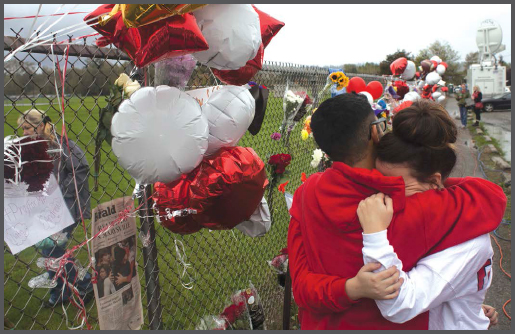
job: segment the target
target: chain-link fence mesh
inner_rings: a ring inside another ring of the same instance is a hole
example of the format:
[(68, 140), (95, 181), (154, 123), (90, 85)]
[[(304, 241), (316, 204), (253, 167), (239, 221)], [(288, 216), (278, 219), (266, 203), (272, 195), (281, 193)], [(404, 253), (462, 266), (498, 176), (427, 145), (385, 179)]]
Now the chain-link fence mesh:
[[(194, 329), (204, 315), (220, 315), (228, 298), (237, 290), (247, 288), (250, 281), (256, 287), (264, 306), (267, 329), (282, 329), (283, 322), (284, 289), (278, 284), (276, 275), (267, 264), (285, 246), (289, 219), (284, 195), (277, 190), (276, 186), (265, 191), (273, 222), (271, 229), (264, 237), (250, 238), (237, 231), (211, 231), (204, 229), (194, 234), (183, 236), (172, 233), (151, 218), (139, 219), (138, 228), (151, 236), (151, 245), (143, 248), (138, 241), (138, 270), (140, 275), (145, 323), (144, 329)], [(133, 179), (119, 166), (110, 146), (104, 142), (101, 150), (102, 162), (98, 177), (98, 186), (95, 190), (93, 162), (96, 132), (99, 124), (99, 110), (106, 105), (104, 96), (108, 94), (110, 86), (122, 72), (129, 73), (135, 68), (126, 55), (113, 48), (100, 48), (90, 46), (74, 44), (70, 49), (65, 82), (64, 120), (68, 136), (84, 151), (90, 167), (89, 182), (92, 208), (115, 198), (131, 195), (135, 185)], [(303, 141), (300, 134), (305, 116), (300, 120), (291, 133), (288, 143), (272, 140), (269, 135), (278, 131), (283, 119), (283, 96), (287, 83), (308, 93), (313, 100), (325, 84), (328, 73), (327, 68), (270, 62), (265, 62), (263, 68), (252, 80), (269, 88), (270, 92), (265, 118), (260, 132), (254, 136), (248, 133), (239, 141), (239, 146), (252, 147), (265, 163), (272, 154), (291, 153), (292, 163), (286, 168), (292, 173), (286, 190), (293, 193), (301, 182), (301, 173), (311, 174), (317, 171), (310, 166), (312, 152), (316, 147), (312, 138)], [(27, 110), (35, 108), (49, 116), (56, 127), (57, 133), (61, 133), (63, 118), (56, 94), (55, 83), (61, 85), (59, 79), (55, 80), (55, 59), (63, 66), (63, 47), (40, 46), (18, 54), (12, 60), (4, 64), (4, 136), (21, 133), (16, 120)], [(14, 256), (4, 242), (4, 326), (17, 329), (67, 329), (66, 319), (62, 307), (48, 308), (43, 304), (49, 297), (49, 289), (31, 289), (27, 284), (30, 278), (45, 272), (36, 266), (37, 259), (42, 256), (34, 246)], [(219, 84), (208, 68), (198, 65), (190, 79), (187, 90)], [(183, 242), (187, 262), (191, 264), (188, 274), (194, 278), (193, 289), (185, 289), (181, 283), (182, 269), (175, 246), (175, 240)], [(155, 67), (150, 66), (136, 72), (136, 80), (153, 86)], [(88, 321), (98, 330), (96, 305), (94, 301), (87, 305)], [(68, 248), (85, 240), (81, 225), (74, 229)], [(18, 38), (4, 36), (4, 50), (11, 51), (22, 43)], [(77, 326), (76, 309), (68, 303), (63, 306), (71, 322)], [(88, 262), (87, 250), (83, 247), (75, 258), (84, 265)], [(152, 215), (150, 199), (140, 212), (141, 217)], [(365, 81), (379, 80), (384, 84), (384, 79), (378, 76), (362, 75)], [(296, 308), (292, 305), (291, 329), (296, 327)], [(91, 229), (90, 220), (86, 220), (87, 230)], [(147, 186), (146, 195), (150, 194), (152, 188)]]

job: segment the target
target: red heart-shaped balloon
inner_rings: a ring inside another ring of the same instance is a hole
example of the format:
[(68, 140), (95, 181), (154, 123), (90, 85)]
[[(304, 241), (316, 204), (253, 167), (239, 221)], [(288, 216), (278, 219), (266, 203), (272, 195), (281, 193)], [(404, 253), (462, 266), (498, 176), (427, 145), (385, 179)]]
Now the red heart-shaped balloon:
[(349, 82), (348, 86), (346, 88), (346, 92), (349, 93), (354, 92), (359, 93), (366, 90), (366, 86), (367, 88), (365, 81), (360, 77), (354, 77), (350, 79)]
[(406, 58), (402, 57), (395, 60), (395, 61), (390, 64), (390, 68), (393, 75), (400, 75), (403, 73), (407, 66), (408, 62)]
[(375, 100), (380, 98), (382, 96), (383, 92), (383, 88), (382, 84), (378, 81), (372, 81), (367, 85), (366, 90), (367, 92), (371, 94), (373, 99)]

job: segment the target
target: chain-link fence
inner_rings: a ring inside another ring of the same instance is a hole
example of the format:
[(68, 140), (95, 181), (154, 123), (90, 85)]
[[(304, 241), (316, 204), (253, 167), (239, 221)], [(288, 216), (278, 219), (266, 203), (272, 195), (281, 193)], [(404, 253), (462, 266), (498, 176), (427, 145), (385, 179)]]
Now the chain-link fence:
[[(271, 213), (273, 223), (270, 231), (263, 237), (251, 238), (237, 231), (211, 231), (204, 229), (194, 234), (183, 236), (172, 233), (150, 218), (141, 218), (137, 227), (151, 237), (151, 245), (143, 248), (138, 241), (138, 270), (140, 275), (145, 322), (144, 329), (194, 329), (204, 315), (219, 315), (234, 291), (247, 288), (251, 282), (256, 288), (263, 303), (267, 329), (282, 329), (283, 322), (284, 289), (278, 284), (276, 275), (267, 264), (286, 244), (289, 216), (283, 194), (275, 188), (268, 187), (265, 193)], [(104, 96), (108, 94), (110, 86), (121, 72), (131, 73), (134, 67), (127, 56), (115, 48), (99, 48), (87, 45), (82, 45), (73, 44), (70, 48), (65, 83), (64, 120), (68, 136), (84, 151), (90, 167), (89, 182), (92, 208), (115, 198), (132, 195), (135, 181), (118, 165), (109, 145), (102, 145), (102, 162), (98, 175), (94, 175), (93, 158), (95, 151), (95, 138), (99, 122), (99, 110), (106, 105)], [(293, 130), (288, 143), (272, 140), (269, 135), (278, 131), (283, 119), (282, 99), (287, 82), (307, 92), (313, 100), (325, 84), (328, 68), (269, 62), (265, 62), (263, 68), (252, 80), (268, 87), (270, 92), (265, 118), (260, 132), (254, 136), (248, 133), (239, 141), (239, 146), (252, 147), (265, 163), (272, 154), (290, 153), (293, 161), (288, 169), (292, 175), (285, 191), (292, 192), (300, 185), (302, 171), (308, 175), (316, 171), (310, 164), (312, 152), (316, 147), (312, 138), (303, 141), (300, 134), (305, 116)], [(56, 95), (55, 80), (55, 59), (59, 60), (62, 67), (65, 46), (42, 46), (18, 54), (10, 61), (4, 64), (4, 136), (21, 133), (16, 120), (26, 110), (35, 108), (48, 115), (56, 126), (57, 133), (61, 133), (63, 118)], [(37, 267), (36, 260), (42, 256), (34, 246), (14, 256), (4, 242), (4, 327), (19, 329), (67, 329), (66, 321), (62, 307), (48, 308), (43, 304), (49, 297), (49, 289), (31, 289), (27, 284), (30, 278), (41, 274), (45, 271)], [(219, 84), (208, 68), (198, 64), (188, 84), (191, 89)], [(187, 289), (181, 285), (182, 270), (175, 247), (174, 240), (182, 241), (190, 268), (188, 272), (194, 279), (193, 289)], [(137, 80), (153, 86), (154, 66), (135, 71)], [(12, 51), (23, 42), (17, 37), (4, 36), (4, 51)], [(98, 330), (96, 305), (94, 301), (87, 305), (88, 321)], [(84, 230), (79, 226), (73, 232), (69, 247), (84, 241)], [(146, 196), (140, 200), (147, 204), (140, 211), (141, 217), (152, 216), (152, 201)], [(88, 262), (87, 250), (82, 248), (75, 258), (84, 265)], [(67, 315), (72, 321), (77, 312), (70, 304), (64, 304)], [(296, 308), (292, 305), (291, 329), (296, 327)], [(384, 80), (379, 76), (363, 75), (364, 81)], [(92, 228), (88, 219), (86, 223), (88, 231)], [(94, 177), (98, 177), (98, 187), (95, 187)], [(147, 186), (146, 195), (150, 194), (152, 188)]]

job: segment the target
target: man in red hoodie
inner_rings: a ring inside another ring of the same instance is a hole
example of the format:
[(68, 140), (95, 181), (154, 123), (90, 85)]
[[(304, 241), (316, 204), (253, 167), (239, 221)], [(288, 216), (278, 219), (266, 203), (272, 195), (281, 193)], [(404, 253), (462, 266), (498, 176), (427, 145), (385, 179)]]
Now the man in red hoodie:
[[(362, 278), (366, 275), (372, 275), (379, 280), (389, 275), (383, 282), (392, 285), (398, 276), (390, 276), (395, 270), (372, 274), (373, 267), (369, 265), (369, 272), (363, 271), (362, 240), (362, 231), (356, 211), (360, 201), (377, 192), (388, 194), (393, 200), (395, 215), (388, 229), (388, 239), (403, 263), (405, 271), (409, 271), (422, 257), (461, 243), (492, 231), (500, 224), (506, 205), (506, 198), (501, 188), (490, 182), (477, 178), (448, 178), (445, 189), (428, 191), (409, 197), (405, 197), (405, 185), (402, 177), (385, 177), (375, 170), (375, 148), (381, 136), (378, 120), (365, 97), (357, 94), (343, 94), (323, 102), (313, 116), (311, 126), (316, 142), (334, 161), (333, 166), (324, 172), (311, 175), (306, 182), (296, 190), (293, 200), (288, 237), (289, 264), (295, 301), (299, 307), (299, 317), (302, 329), (428, 329), (428, 312), (424, 313), (403, 324), (395, 324), (384, 319), (374, 301), (365, 297), (373, 297)], [(390, 293), (390, 298), (395, 295), (395, 290), (399, 285), (398, 281)]]

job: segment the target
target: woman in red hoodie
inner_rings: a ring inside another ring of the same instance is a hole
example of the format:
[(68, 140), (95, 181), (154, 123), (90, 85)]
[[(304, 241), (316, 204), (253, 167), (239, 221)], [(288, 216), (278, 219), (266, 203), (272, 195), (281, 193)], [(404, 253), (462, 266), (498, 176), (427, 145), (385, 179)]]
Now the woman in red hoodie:
[[(392, 199), (382, 193), (373, 195), (360, 203), (357, 211), (363, 231), (363, 247), (364, 263), (380, 262), (382, 266), (381, 271), (394, 265), (402, 271), (400, 281), (405, 281), (397, 298), (375, 301), (383, 316), (392, 322), (403, 323), (424, 312), (429, 310), (429, 330), (467, 329), (487, 330), (491, 320), (485, 315), (483, 302), (487, 290), (491, 283), (491, 270), (493, 251), (488, 233), (468, 241), (423, 258), (407, 273), (402, 270), (402, 264), (389, 244), (386, 230), (393, 215)], [(427, 191), (439, 191), (455, 165), (456, 155), (453, 145), (457, 139), (457, 127), (443, 106), (426, 100), (422, 100), (403, 110), (396, 115), (393, 121), (393, 132), (385, 134), (378, 145), (376, 167), (384, 176), (401, 176), (406, 184), (406, 196), (416, 196)], [(428, 162), (427, 155), (432, 158)]]
[(402, 177), (385, 177), (375, 169), (376, 149), (381, 133), (380, 125), (383, 121), (377, 120), (366, 98), (355, 94), (343, 94), (323, 102), (313, 116), (311, 125), (316, 142), (334, 161), (333, 166), (324, 172), (311, 175), (305, 183), (298, 188), (293, 199), (288, 237), (289, 266), (295, 300), (299, 308), (299, 316), (302, 329), (428, 329), (429, 316), (426, 312), (402, 324), (396, 324), (384, 319), (372, 298), (385, 298), (367, 289), (368, 277), (381, 278), (387, 273), (385, 282), (391, 285), (397, 280), (390, 270), (373, 275), (372, 270), (379, 268), (369, 264), (363, 269), (362, 249), (363, 245), (362, 231), (356, 211), (360, 201), (378, 192), (386, 193), (393, 199), (394, 217), (388, 229), (388, 239), (402, 262), (404, 270), (409, 270), (421, 259), (428, 254), (454, 246), (492, 231), (499, 225), (506, 205), (506, 198), (501, 188), (490, 182), (476, 178), (447, 179), (445, 183), (446, 188), (440, 191), (429, 191), (410, 197), (405, 197), (405, 184)]

